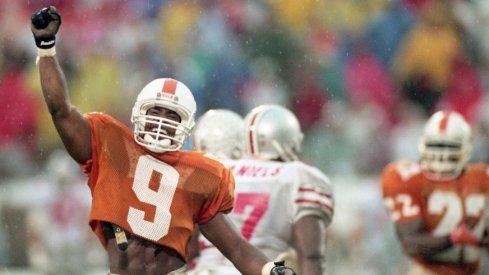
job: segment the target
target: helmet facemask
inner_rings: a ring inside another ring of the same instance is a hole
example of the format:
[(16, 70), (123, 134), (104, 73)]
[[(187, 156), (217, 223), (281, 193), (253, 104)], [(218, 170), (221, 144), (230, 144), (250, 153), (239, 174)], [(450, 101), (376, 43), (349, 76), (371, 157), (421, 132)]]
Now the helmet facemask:
[(275, 140), (271, 140), (271, 144), (276, 151), (278, 155), (280, 160), (283, 160), (284, 162), (295, 161), (299, 160), (298, 152), (297, 147), (293, 147), (281, 144)]
[(454, 179), (461, 175), (470, 159), (472, 150), (472, 142), (471, 127), (460, 114), (453, 112), (449, 112), (439, 111), (431, 116), (425, 127), (424, 133), (419, 142), (420, 162), (421, 169), (428, 178), (441, 181)]
[(425, 142), (423, 152), (421, 155), (421, 167), (426, 175), (431, 179), (438, 180), (449, 180), (457, 178), (463, 171), (470, 155), (470, 149), (467, 145), (464, 149), (462, 143), (447, 142), (443, 143), (438, 142)]

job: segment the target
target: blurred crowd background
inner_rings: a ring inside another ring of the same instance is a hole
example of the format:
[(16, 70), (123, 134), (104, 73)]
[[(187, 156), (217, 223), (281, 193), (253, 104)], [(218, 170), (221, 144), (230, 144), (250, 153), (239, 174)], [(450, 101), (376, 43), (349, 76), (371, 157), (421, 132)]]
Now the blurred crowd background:
[(105, 274), (107, 270), (105, 255), (87, 224), (90, 195), (78, 167), (66, 154), (51, 122), (42, 97), (36, 63), (37, 52), (30, 30), (30, 15), (41, 7), (55, 5), (62, 15), (61, 29), (57, 37), (57, 55), (66, 74), (72, 100), (83, 112), (99, 111), (113, 115), (130, 126), (130, 114), (136, 96), (146, 83), (157, 77), (173, 77), (187, 84), (196, 97), (199, 115), (211, 108), (227, 108), (244, 115), (258, 104), (273, 103), (288, 107), (298, 116), (305, 134), (303, 160), (318, 167), (330, 176), (335, 187), (336, 207), (334, 220), (328, 231), (328, 268), (331, 274), (401, 274), (407, 265), (382, 205), (378, 176), (383, 167), (390, 161), (401, 158), (417, 159), (417, 143), (425, 121), (434, 110), (445, 108), (461, 112), (473, 124), (475, 148), (472, 161), (489, 161), (489, 0), (115, 0), (26, 0), (20, 1), (0, 0), (0, 274)]

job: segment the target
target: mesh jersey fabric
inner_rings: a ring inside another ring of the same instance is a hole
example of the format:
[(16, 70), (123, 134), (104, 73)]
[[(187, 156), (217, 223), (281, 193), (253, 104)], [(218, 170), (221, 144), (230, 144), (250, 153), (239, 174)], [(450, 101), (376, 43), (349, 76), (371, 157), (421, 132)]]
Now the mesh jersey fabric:
[(132, 131), (125, 125), (111, 117), (101, 113), (85, 114), (91, 129), (92, 159), (81, 166), (88, 178), (88, 183), (92, 196), (92, 206), (89, 219), (90, 226), (105, 248), (107, 243), (99, 221), (115, 223), (130, 233), (176, 250), (183, 258), (187, 255), (186, 246), (196, 223), (204, 223), (210, 220), (219, 212), (226, 213), (232, 211), (234, 200), (234, 179), (230, 171), (217, 161), (206, 157), (202, 153), (181, 151), (156, 154), (137, 144), (134, 140)]

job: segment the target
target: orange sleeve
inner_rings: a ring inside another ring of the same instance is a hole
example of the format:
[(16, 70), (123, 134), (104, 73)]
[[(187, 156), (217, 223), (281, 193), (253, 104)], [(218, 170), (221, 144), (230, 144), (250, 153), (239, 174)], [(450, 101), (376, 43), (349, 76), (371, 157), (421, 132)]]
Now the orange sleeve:
[(213, 218), (216, 214), (220, 212), (229, 213), (233, 209), (234, 205), (234, 191), (235, 185), (234, 178), (230, 170), (223, 166), (221, 179), (219, 187), (213, 198), (211, 198), (206, 202), (201, 210), (199, 217), (198, 223), (201, 224), (206, 222)]
[(401, 187), (402, 187), (401, 180), (399, 176), (396, 171), (396, 167), (394, 163), (390, 164), (383, 170), (381, 178), (382, 189), (382, 193), (384, 198), (394, 196), (399, 193), (402, 192)]
[(403, 179), (400, 174), (399, 169), (402, 169), (404, 163), (393, 163), (387, 166), (384, 170), (381, 177), (382, 188), (382, 192), (385, 206), (389, 212), (391, 219), (395, 222), (412, 220), (421, 217), (421, 204), (419, 194), (416, 183), (420, 180), (415, 176), (407, 179)]
[(88, 184), (91, 190), (96, 186), (91, 186), (96, 182), (97, 178), (92, 178), (99, 173), (97, 173), (98, 170), (97, 161), (99, 154), (100, 134), (100, 130), (108, 123), (118, 123), (115, 119), (105, 114), (101, 113), (97, 113), (93, 112), (93, 113), (84, 114), (85, 118), (88, 120), (91, 131), (91, 140), (92, 154), (92, 158), (85, 163), (79, 165), (83, 172), (89, 179)]
[(83, 172), (89, 179), (88, 184), (91, 190), (95, 187), (90, 185), (96, 181), (96, 179), (91, 178), (91, 175), (96, 175), (98, 168), (96, 165), (97, 162), (94, 162), (94, 160), (98, 159), (99, 139), (100, 141), (98, 129), (104, 124), (104, 117), (101, 113), (89, 113), (84, 115), (88, 122), (91, 130), (91, 139), (92, 155), (91, 159), (86, 162), (87, 163), (79, 164)]

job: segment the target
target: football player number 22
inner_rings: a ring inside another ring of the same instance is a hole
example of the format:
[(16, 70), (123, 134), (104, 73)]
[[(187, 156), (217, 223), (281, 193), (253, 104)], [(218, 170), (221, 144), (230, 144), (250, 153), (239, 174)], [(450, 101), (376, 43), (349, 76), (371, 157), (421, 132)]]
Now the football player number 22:
[[(179, 175), (176, 169), (169, 165), (159, 161), (147, 155), (143, 155), (139, 159), (136, 167), (132, 189), (140, 201), (151, 205), (155, 207), (155, 213), (153, 221), (144, 220), (145, 212), (130, 206), (127, 220), (134, 233), (151, 240), (156, 241), (162, 238), (168, 233), (171, 217), (170, 208), (178, 183)], [(156, 191), (150, 188), (150, 180), (154, 172), (156, 172), (162, 175)]]
[[(441, 219), (433, 231), (434, 236), (442, 236), (448, 234), (462, 222), (465, 217), (481, 218), (484, 210), (485, 199), (483, 195), (479, 194), (470, 194), (464, 199), (460, 197), (457, 193), (448, 191), (435, 191), (428, 197), (427, 211), (429, 214), (436, 215), (443, 215)], [(417, 215), (420, 210), (418, 206), (413, 205), (411, 197), (407, 194), (398, 194), (398, 196), (385, 198), (384, 202), (391, 214), (391, 218), (395, 221), (403, 217), (407, 217)], [(475, 226), (474, 230), (480, 230), (482, 219), (480, 219), (479, 223)], [(396, 209), (395, 205), (400, 205), (400, 207)]]

